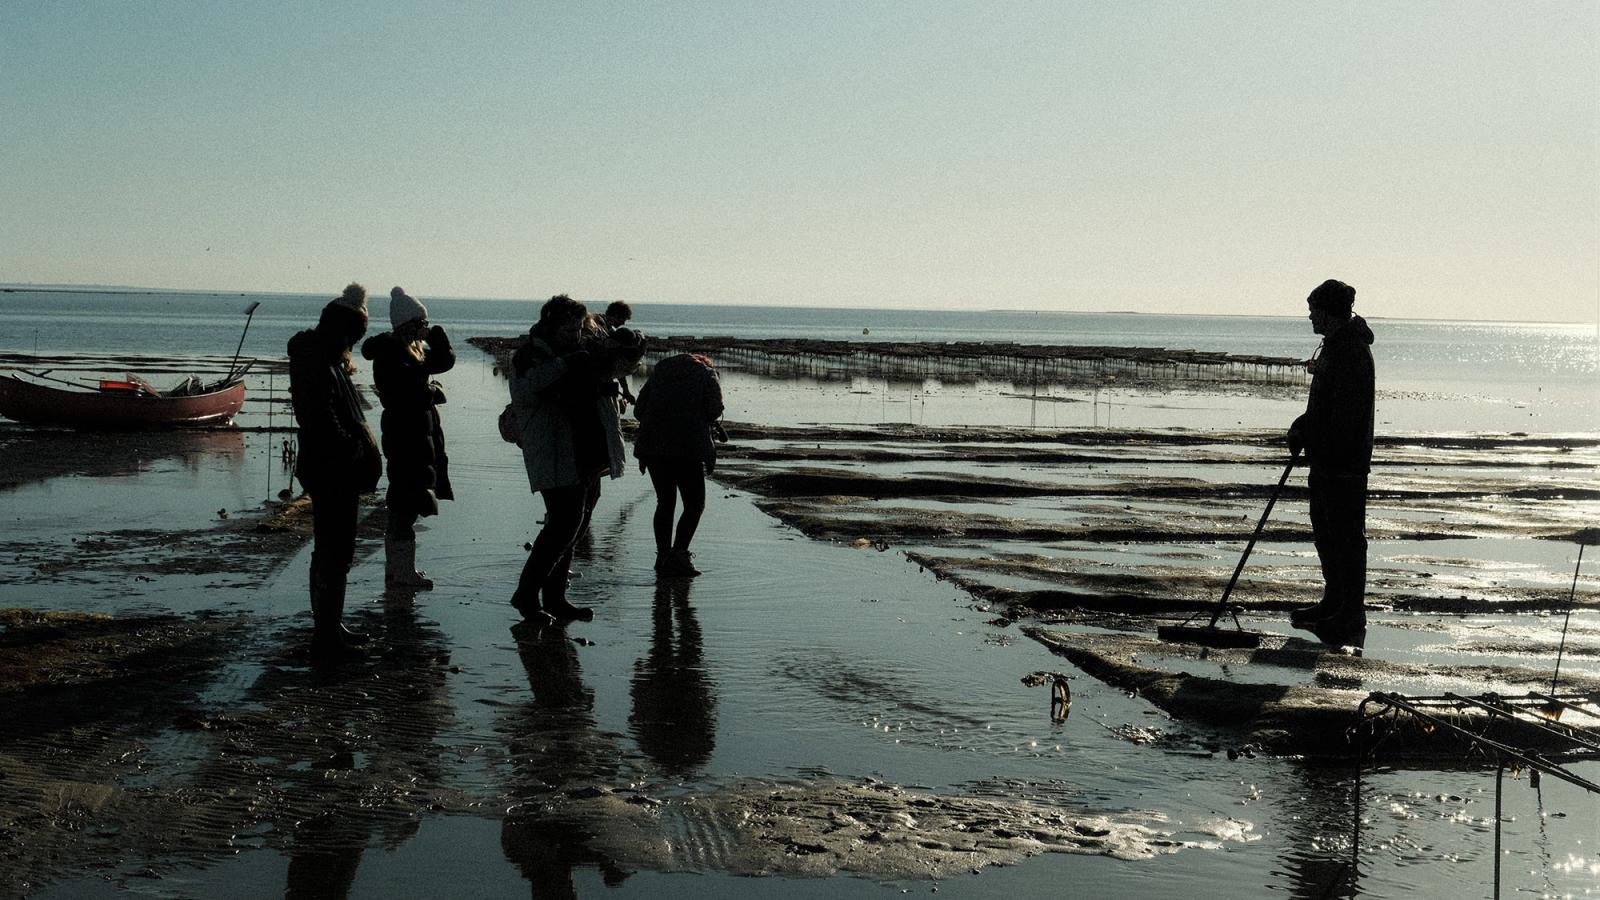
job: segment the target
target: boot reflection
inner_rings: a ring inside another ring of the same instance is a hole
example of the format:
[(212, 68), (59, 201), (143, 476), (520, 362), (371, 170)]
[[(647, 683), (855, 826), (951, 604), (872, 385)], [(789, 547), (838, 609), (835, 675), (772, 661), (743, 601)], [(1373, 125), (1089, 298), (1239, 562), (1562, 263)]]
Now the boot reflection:
[(709, 760), (715, 747), (716, 718), (713, 684), (707, 677), (703, 660), (701, 633), (689, 595), (693, 583), (683, 579), (663, 579), (656, 584), (653, 607), (651, 644), (647, 655), (636, 663), (632, 684), (631, 729), (642, 751), (665, 771), (678, 776), (691, 775)]
[(580, 867), (596, 867), (607, 885), (620, 885), (629, 875), (609, 858), (589, 847), (591, 836), (576, 815), (565, 815), (562, 808), (571, 800), (616, 779), (618, 749), (613, 740), (597, 731), (593, 713), (594, 695), (582, 682), (576, 649), (563, 628), (526, 621), (511, 628), (533, 698), (507, 715), (500, 726), (507, 735), (514, 777), (509, 792), (520, 801), (503, 819), (501, 839), (503, 854), (530, 882), (531, 896), (538, 898), (576, 898), (574, 871)]

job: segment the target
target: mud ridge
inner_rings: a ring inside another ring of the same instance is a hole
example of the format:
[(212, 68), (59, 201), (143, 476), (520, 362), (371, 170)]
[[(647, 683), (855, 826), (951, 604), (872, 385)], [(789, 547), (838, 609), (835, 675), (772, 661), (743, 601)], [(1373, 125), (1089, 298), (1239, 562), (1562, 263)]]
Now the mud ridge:
[[(1421, 676), (1490, 679), (1538, 690), (1548, 687), (1548, 676), (1541, 670), (1494, 667), (1413, 667), (1371, 660), (1301, 641), (1255, 650), (1222, 650), (1188, 647), (1136, 636), (1070, 633), (1029, 626), (1022, 631), (1100, 681), (1137, 694), (1176, 718), (1226, 732), (1232, 738), (1274, 754), (1338, 759), (1354, 758), (1358, 707), (1380, 679)], [(1317, 676), (1313, 685), (1246, 683), (1153, 668), (1136, 663), (1138, 656), (1202, 657), (1212, 661), (1233, 664), (1262, 663), (1310, 670)], [(1409, 727), (1388, 736), (1381, 745), (1382, 758), (1436, 758), (1465, 755), (1468, 747), (1446, 732)], [(1461, 712), (1458, 721), (1473, 732), (1523, 746), (1558, 751), (1571, 746), (1523, 723), (1490, 720), (1471, 712)], [(1572, 684), (1590, 692), (1600, 687), (1600, 679), (1583, 678)]]

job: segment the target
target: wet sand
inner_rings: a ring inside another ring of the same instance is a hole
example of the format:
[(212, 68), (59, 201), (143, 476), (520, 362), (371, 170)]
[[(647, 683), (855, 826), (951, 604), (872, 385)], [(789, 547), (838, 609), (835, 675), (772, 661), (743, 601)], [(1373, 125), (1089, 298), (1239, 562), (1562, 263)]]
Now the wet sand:
[[(490, 896), (564, 890), (745, 896), (753, 883), (785, 897), (931, 890), (962, 896), (1055, 892), (1065, 883), (1111, 896), (1190, 896), (1196, 883), (1314, 895), (1337, 878), (1349, 820), (1347, 765), (1312, 766), (1300, 757), (1341, 755), (1325, 741), (1370, 689), (1524, 687), (1546, 673), (1571, 574), (1552, 565), (1595, 506), (1596, 441), (1584, 438), (1447, 436), (1393, 443), (1373, 484), (1375, 626), (1362, 658), (1281, 627), (1282, 609), (1310, 598), (1315, 576), (1299, 495), (1288, 496), (1238, 591), (1250, 625), (1279, 635), (1254, 657), (1172, 650), (1143, 637), (1164, 616), (1213, 599), (1262, 503), (1278, 450), (1270, 433), (735, 425), (697, 548), (705, 577), (659, 583), (649, 570), (649, 489), (637, 473), (608, 485), (574, 599), (597, 604), (597, 622), (536, 631), (519, 625), (503, 601), (539, 514), (514, 453), (491, 434), (504, 385), (484, 363), (451, 373), (448, 427), (460, 502), (426, 525), (419, 554), (440, 588), (414, 597), (381, 593), (381, 508), (371, 509), (352, 581), (352, 621), (378, 637), (370, 660), (327, 672), (305, 659), (303, 523), (260, 503), (277, 436), (246, 432), (239, 447), (199, 435), (120, 447), (7, 430), (0, 441), (37, 464), (6, 488), (28, 522), (0, 543), (0, 585), (11, 608), (0, 647), (6, 709), (21, 711), (0, 742), (0, 823), (6, 896), (174, 895), (377, 896), (397, 886), (472, 884)], [(1435, 897), (1441, 871), (1479, 879), (1487, 863), (1482, 777), (1452, 767), (1374, 775), (1376, 809), (1438, 810), (1437, 824), (1397, 814), (1376, 823), (1361, 890)], [(1508, 826), (1508, 844), (1547, 881), (1581, 888), (1585, 877), (1538, 854), (1595, 829), (1594, 803), (1578, 795), (1552, 795), (1561, 815)], [(1574, 685), (1595, 686), (1600, 630), (1587, 592), (1566, 649)], [(1063, 665), (1074, 697), (1069, 716), (1053, 721), (1047, 692), (1019, 678)]]

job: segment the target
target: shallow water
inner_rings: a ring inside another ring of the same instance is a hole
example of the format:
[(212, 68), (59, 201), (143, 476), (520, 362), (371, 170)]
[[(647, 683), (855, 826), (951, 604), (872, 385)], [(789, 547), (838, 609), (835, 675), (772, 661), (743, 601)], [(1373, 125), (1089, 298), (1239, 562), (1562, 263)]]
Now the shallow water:
[[(510, 632), (515, 618), (505, 601), (543, 510), (526, 489), (518, 454), (493, 433), (505, 383), (469, 350), (444, 382), (451, 399), (444, 411), (457, 496), (421, 533), (418, 558), (439, 587), (418, 597), (414, 617), (381, 602), (381, 550), (360, 560), (351, 578), (354, 619), (388, 633), (393, 646), (450, 655), (437, 690), (442, 712), (403, 741), (438, 759), (449, 785), (476, 800), (469, 810), (422, 814), (410, 829), (369, 832), (364, 850), (318, 861), (243, 834), (237, 852), (174, 866), (158, 851), (125, 849), (106, 870), (70, 873), (35, 896), (282, 896), (288, 886), (318, 885), (324, 895), (363, 897), (471, 892), (498, 897), (576, 888), (580, 895), (837, 897), (930, 892), (963, 897), (1081, 893), (1110, 897), (1192, 897), (1196, 890), (1237, 895), (1458, 897), (1488, 883), (1492, 864), (1493, 771), (1368, 772), (1356, 886), (1331, 887), (1348, 855), (1352, 820), (1350, 771), (1227, 754), (1228, 738), (1171, 720), (1142, 701), (1081, 675), (1072, 680), (1073, 707), (1065, 724), (1051, 722), (1048, 691), (1020, 684), (1027, 673), (1071, 667), (954, 587), (937, 581), (898, 553), (808, 540), (756, 510), (748, 494), (714, 487), (695, 550), (704, 575), (678, 593), (658, 587), (652, 571), (649, 483), (635, 473), (607, 484), (573, 601), (596, 606), (596, 621), (574, 624), (541, 655)], [(1187, 846), (1146, 860), (1054, 854), (938, 881), (735, 877), (718, 867), (719, 830), (685, 821), (673, 838), (706, 863), (689, 875), (589, 854), (576, 834), (529, 842), (505, 824), (505, 810), (539, 794), (509, 743), (547, 738), (598, 785), (615, 764), (630, 778), (706, 792), (737, 779), (878, 781), (937, 795), (1027, 799), (1070, 814), (1154, 815), (1155, 831)], [(40, 537), (167, 522), (198, 528), (220, 509), (247, 510), (283, 483), (273, 435), (242, 434), (243, 447), (205, 445), (191, 456), (158, 458), (134, 475), (66, 476), (6, 493), (7, 517)], [(1600, 893), (1600, 801), (1548, 778), (1538, 790), (1507, 778), (1504, 891), (1552, 896)], [(227, 591), (228, 577), (167, 577), (148, 584), (2, 583), (3, 604), (62, 609), (213, 609), (259, 617), (271, 643), (304, 626), (306, 547), (277, 574)], [(1436, 659), (1463, 634), (1519, 626), (1546, 636), (1560, 622), (1468, 618), (1443, 634), (1377, 625), (1366, 652), (1408, 662)], [(209, 682), (204, 702), (222, 712), (296, 670), (258, 648)], [(214, 751), (204, 738), (168, 731), (151, 743), (152, 765), (131, 788), (179, 777)], [(357, 770), (384, 770), (381, 749), (349, 761)], [(761, 408), (777, 421), (784, 397), (764, 388)], [(1482, 543), (1426, 551), (1472, 557)], [(147, 863), (157, 865), (160, 879), (138, 877)]]

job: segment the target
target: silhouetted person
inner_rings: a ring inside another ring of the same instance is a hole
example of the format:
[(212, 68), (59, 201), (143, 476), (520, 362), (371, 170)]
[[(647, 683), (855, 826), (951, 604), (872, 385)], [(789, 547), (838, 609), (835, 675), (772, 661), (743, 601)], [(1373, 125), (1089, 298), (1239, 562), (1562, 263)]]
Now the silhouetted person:
[[(716, 460), (715, 438), (720, 434), (719, 420), (724, 410), (720, 382), (710, 359), (698, 354), (681, 354), (658, 361), (641, 389), (634, 413), (640, 424), (635, 439), (635, 451), (641, 470), (649, 473), (658, 499), (653, 521), (656, 554), (655, 570), (665, 576), (691, 577), (700, 574), (693, 564), (690, 546), (705, 507), (705, 478), (714, 468)], [(676, 501), (681, 496), (684, 510), (673, 528)]]
[(1295, 420), (1288, 433), (1291, 451), (1304, 451), (1310, 468), (1308, 480), (1311, 526), (1325, 584), (1321, 601), (1291, 613), (1291, 623), (1334, 641), (1366, 629), (1364, 602), (1367, 544), (1364, 532), (1368, 476), (1374, 440), (1375, 374), (1371, 345), (1375, 337), (1363, 318), (1352, 313), (1356, 289), (1336, 280), (1328, 280), (1312, 291), (1307, 300), (1312, 328), (1324, 340), (1309, 364), (1313, 375), (1306, 412)]
[(442, 426), (437, 406), (442, 394), (431, 381), (432, 376), (451, 370), (456, 358), (443, 327), (429, 324), (426, 307), (397, 286), (392, 289), (389, 313), (393, 331), (378, 334), (362, 343), (362, 355), (372, 362), (374, 384), (382, 406), (382, 448), (388, 464), (389, 487), (386, 497), (388, 521), (385, 537), (385, 584), (388, 588), (430, 590), (434, 583), (416, 568), (416, 520), (438, 513), (438, 501), (454, 499), (448, 476)]
[(693, 607), (688, 602), (692, 581), (674, 579), (657, 582), (652, 612), (652, 632), (648, 655), (636, 663), (632, 684), (632, 710), (629, 723), (642, 751), (664, 770), (676, 776), (691, 775), (709, 760), (715, 747), (716, 720), (714, 695), (704, 667), (701, 633)]
[(617, 404), (600, 389), (611, 377), (605, 354), (597, 355), (579, 345), (588, 316), (584, 305), (563, 294), (545, 302), (526, 342), (513, 354), (509, 393), (522, 433), (521, 447), (531, 490), (542, 497), (547, 512), (511, 600), (513, 606), (529, 620), (546, 616), (562, 621), (593, 618), (592, 610), (571, 605), (566, 596), (574, 547), (586, 530), (603, 475), (622, 476), (624, 457)]
[(376, 490), (383, 463), (350, 379), (353, 369), (349, 353), (367, 329), (366, 290), (354, 282), (323, 308), (317, 327), (295, 334), (288, 343), (291, 401), (298, 424), (299, 448), (296, 475), (311, 497), (314, 535), (310, 572), (310, 600), (314, 619), (313, 654), (326, 659), (360, 654), (356, 648), (367, 638), (344, 627), (342, 620), (348, 572), (353, 560), (360, 495)]
[[(602, 328), (608, 336), (617, 336), (620, 332), (627, 341), (639, 343), (640, 357), (643, 353), (643, 336), (625, 327), (632, 317), (631, 305), (623, 301), (614, 301), (609, 304), (600, 320)], [(616, 394), (620, 400), (620, 411), (625, 413), (629, 404), (635, 403), (636, 399), (630, 388), (628, 378), (635, 366), (630, 366), (618, 375), (615, 382)]]

